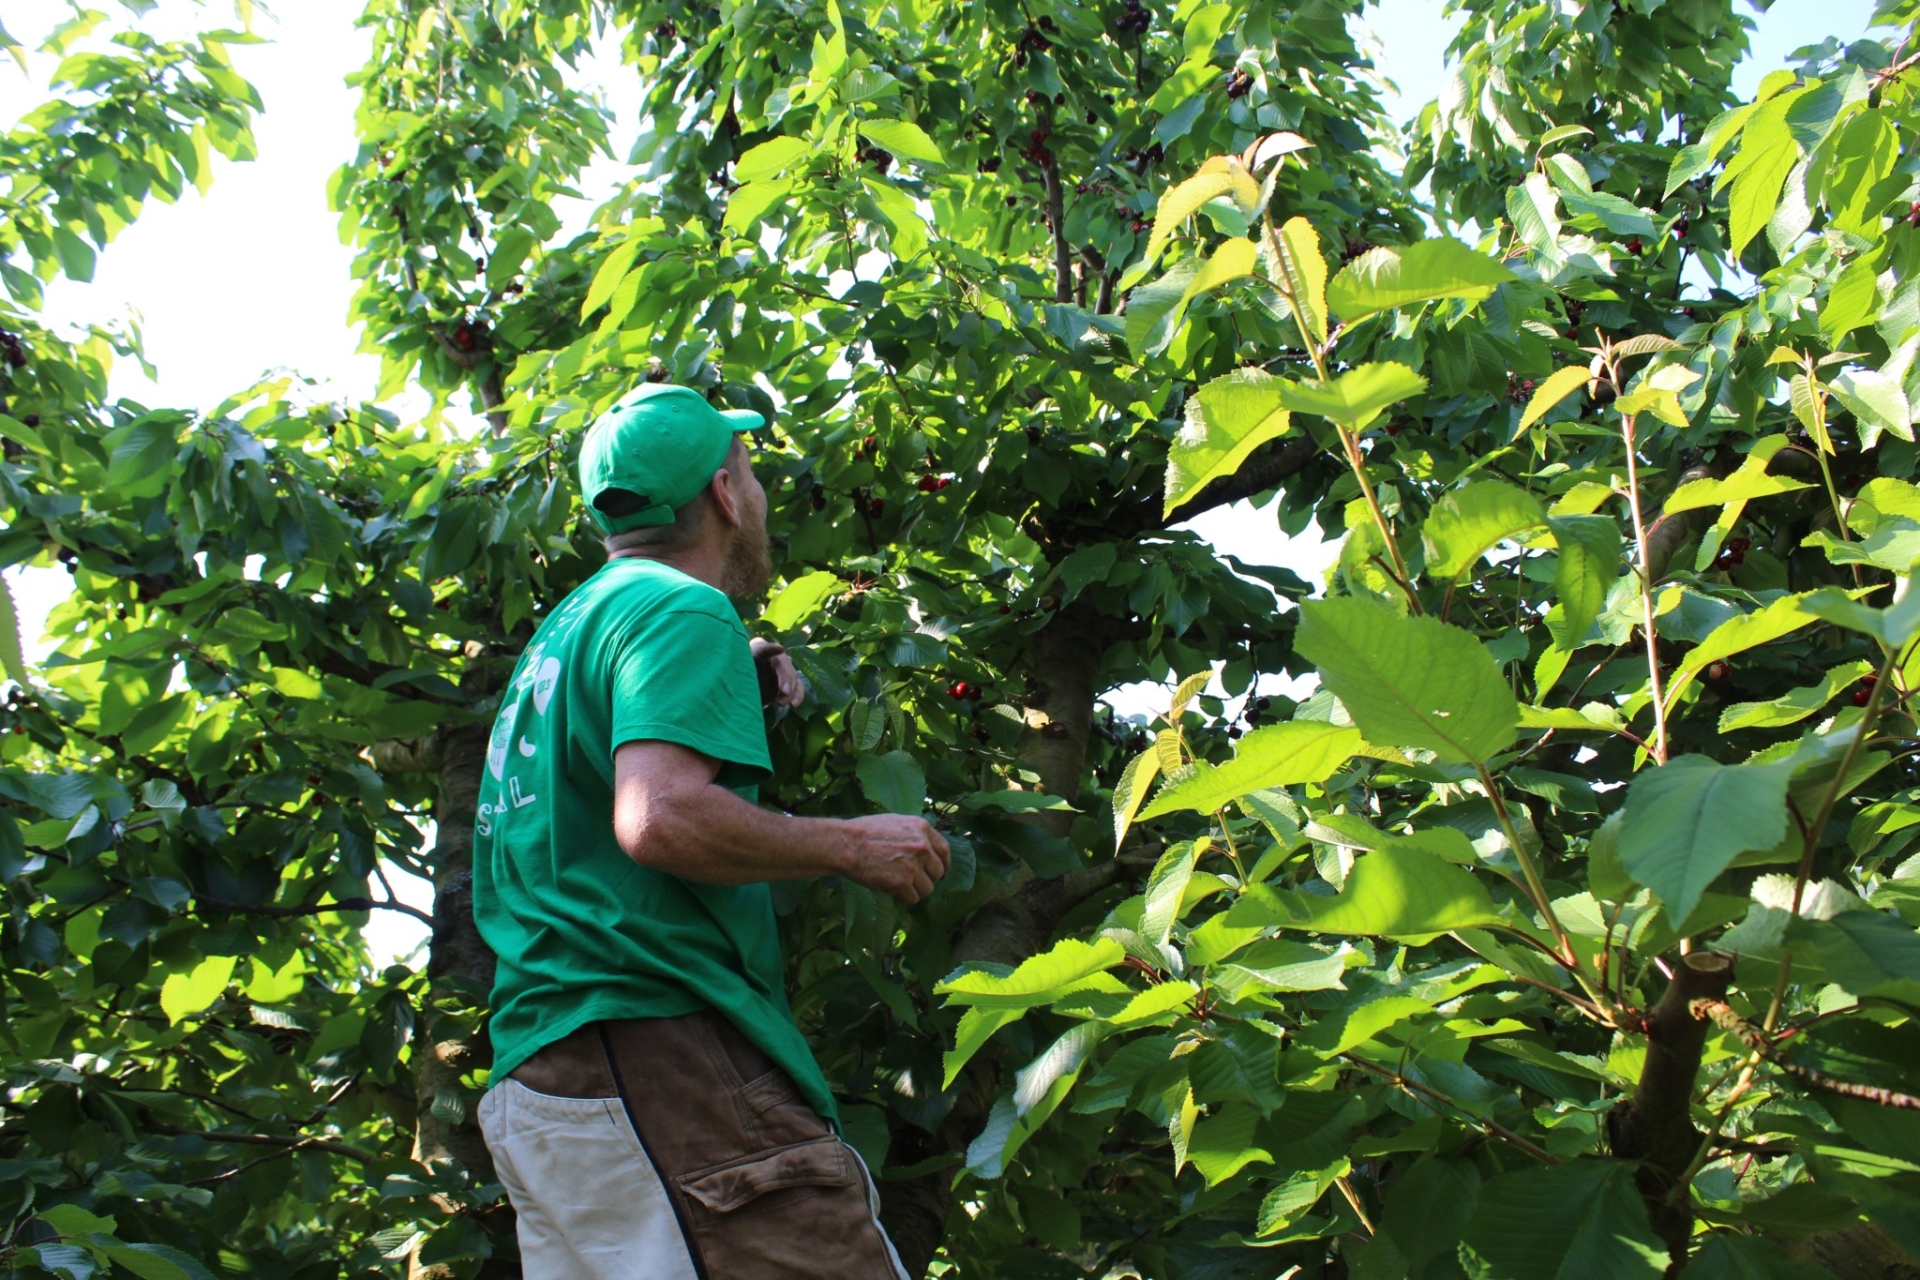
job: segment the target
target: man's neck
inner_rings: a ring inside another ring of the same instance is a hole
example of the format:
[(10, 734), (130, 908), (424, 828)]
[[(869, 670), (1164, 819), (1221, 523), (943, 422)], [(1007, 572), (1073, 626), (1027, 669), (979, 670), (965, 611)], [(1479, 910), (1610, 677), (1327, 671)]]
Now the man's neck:
[(669, 549), (648, 547), (643, 545), (610, 552), (609, 559), (631, 559), (646, 560), (665, 565), (717, 589), (724, 590), (725, 552), (702, 547)]

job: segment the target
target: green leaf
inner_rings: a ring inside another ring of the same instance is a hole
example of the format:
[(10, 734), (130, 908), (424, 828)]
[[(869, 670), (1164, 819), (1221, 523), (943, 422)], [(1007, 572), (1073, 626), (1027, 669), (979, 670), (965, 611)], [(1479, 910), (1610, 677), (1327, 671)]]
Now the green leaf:
[(47, 1209), (36, 1215), (39, 1219), (59, 1235), (71, 1237), (83, 1236), (95, 1233), (111, 1235), (116, 1229), (117, 1221), (114, 1217), (96, 1215), (74, 1204), (60, 1204)]
[(1603, 607), (1620, 574), (1622, 559), (1620, 529), (1611, 517), (1592, 515), (1550, 516), (1547, 521), (1559, 545), (1559, 562), (1556, 569), (1555, 586), (1561, 608), (1563, 633), (1571, 645), (1579, 645)]
[(870, 801), (886, 812), (918, 816), (925, 809), (926, 780), (919, 762), (905, 750), (895, 750), (881, 755), (863, 755), (857, 760), (855, 770), (862, 789)]
[(1273, 254), (1270, 270), (1275, 283), (1281, 286), (1304, 334), (1316, 345), (1327, 341), (1327, 268), (1316, 230), (1303, 218), (1296, 216), (1286, 221), (1268, 245)]
[[(1686, 1280), (1833, 1280), (1833, 1273), (1813, 1263), (1792, 1260), (1778, 1244), (1770, 1240), (1714, 1231), (1702, 1239), (1685, 1270)], [(1851, 1225), (1852, 1215), (1844, 1212), (1836, 1228)], [(1788, 1190), (1812, 1189), (1810, 1183), (1803, 1182)]]
[(1159, 754), (1154, 747), (1150, 746), (1131, 760), (1115, 785), (1112, 797), (1116, 851), (1121, 847), (1128, 831), (1160, 770)]
[(1514, 434), (1516, 439), (1544, 416), (1558, 403), (1583, 387), (1590, 378), (1589, 370), (1578, 366), (1570, 366), (1556, 371), (1537, 386), (1528, 402)]
[[(1151, 327), (1143, 338), (1144, 346), (1135, 346), (1144, 354), (1156, 354), (1165, 349), (1177, 334), (1185, 316), (1187, 306), (1195, 297), (1217, 287), (1254, 274), (1259, 253), (1252, 242), (1243, 238), (1233, 238), (1219, 244), (1192, 273), (1180, 272), (1180, 278), (1185, 281), (1180, 294), (1171, 307), (1154, 315)], [(1136, 298), (1144, 295), (1158, 297), (1143, 290)]]
[(92, 246), (67, 227), (55, 227), (52, 234), (55, 253), (63, 272), (71, 279), (82, 282), (91, 282), (95, 268), (96, 255)]
[(1877, 254), (1865, 254), (1852, 260), (1834, 281), (1819, 311), (1820, 327), (1830, 345), (1837, 346), (1846, 335), (1872, 320), (1879, 307), (1878, 279), (1882, 265)]
[(1149, 878), (1144, 894), (1144, 902), (1139, 933), (1156, 946), (1167, 942), (1198, 857), (1194, 842), (1184, 841), (1170, 846), (1161, 856)]
[(1273, 1160), (1271, 1153), (1254, 1144), (1255, 1130), (1261, 1115), (1252, 1107), (1240, 1104), (1228, 1104), (1217, 1112), (1202, 1119), (1194, 1126), (1187, 1147), (1187, 1157), (1201, 1174), (1209, 1187), (1215, 1186), (1251, 1164), (1270, 1164)]
[(927, 223), (908, 193), (890, 182), (869, 177), (862, 183), (873, 200), (875, 208), (891, 232), (889, 244), (893, 257), (900, 262), (911, 261), (925, 251), (929, 241)]
[(1726, 478), (1705, 478), (1687, 482), (1674, 490), (1663, 507), (1664, 514), (1670, 515), (1704, 507), (1720, 506), (1733, 502), (1743, 502), (1814, 487), (1811, 483), (1743, 468)]
[(1821, 710), (1839, 691), (1853, 684), (1874, 668), (1867, 661), (1856, 661), (1828, 671), (1823, 679), (1814, 685), (1795, 688), (1771, 700), (1730, 705), (1721, 714), (1717, 730), (1723, 735), (1750, 728), (1776, 728), (1799, 722)]
[(1562, 227), (1558, 211), (1558, 194), (1544, 173), (1536, 172), (1529, 175), (1521, 184), (1508, 189), (1506, 200), (1508, 216), (1519, 238), (1536, 254), (1549, 260), (1557, 260), (1560, 254), (1558, 242)]
[(1854, 600), (1854, 594), (1838, 587), (1824, 587), (1800, 597), (1801, 606), (1809, 614), (1834, 624), (1872, 636), (1889, 649), (1897, 650), (1903, 647), (1920, 626), (1920, 592), (1909, 586), (1894, 603), (1883, 609), (1876, 609)]
[(1355, 431), (1362, 430), (1392, 404), (1426, 391), (1427, 380), (1404, 365), (1393, 362), (1377, 362), (1359, 366), (1328, 382), (1283, 383), (1282, 402), (1291, 410), (1318, 415), (1340, 423)]
[(1834, 378), (1829, 385), (1834, 396), (1854, 414), (1869, 441), (1873, 432), (1886, 430), (1906, 441), (1913, 441), (1911, 410), (1901, 383), (1881, 372), (1870, 370), (1850, 370)]
[(1125, 320), (1125, 331), (1129, 350), (1142, 359), (1166, 350), (1177, 330), (1178, 319), (1183, 315), (1191, 284), (1201, 271), (1202, 263), (1196, 258), (1189, 257), (1177, 262), (1158, 280), (1135, 289), (1128, 298)]
[(1444, 1254), (1451, 1255), (1474, 1210), (1483, 1178), (1470, 1157), (1430, 1155), (1420, 1159), (1394, 1183), (1385, 1204), (1380, 1226), (1411, 1265), (1419, 1267)]
[(814, 146), (804, 139), (788, 136), (780, 136), (755, 146), (737, 158), (734, 164), (734, 177), (737, 182), (743, 183), (779, 176), (814, 152)]
[(609, 252), (596, 271), (581, 309), (579, 318), (583, 321), (608, 302), (631, 269), (644, 242), (638, 237), (630, 236)]
[(745, 183), (730, 194), (722, 224), (725, 228), (739, 234), (744, 234), (763, 216), (792, 191), (795, 181), (790, 178), (772, 178)]
[(161, 492), (171, 471), (176, 445), (176, 428), (172, 421), (157, 416), (142, 419), (109, 433), (105, 439), (109, 454), (105, 485), (112, 496), (155, 496)]
[(1345, 1175), (1351, 1168), (1350, 1161), (1343, 1157), (1324, 1169), (1302, 1171), (1292, 1174), (1263, 1198), (1256, 1219), (1256, 1238), (1272, 1235), (1291, 1225), (1315, 1205), (1339, 1177)]
[(117, 1264), (145, 1280), (214, 1280), (212, 1274), (195, 1259), (169, 1246), (145, 1242), (133, 1244), (109, 1246), (104, 1252)]
[(1194, 176), (1169, 188), (1160, 198), (1145, 251), (1140, 261), (1128, 270), (1119, 283), (1120, 289), (1130, 288), (1150, 270), (1179, 226), (1211, 201), (1222, 196), (1230, 196), (1238, 207), (1247, 212), (1255, 212), (1259, 203), (1259, 185), (1235, 157), (1213, 157)]
[(1660, 1280), (1669, 1256), (1649, 1225), (1646, 1210), (1633, 1181), (1634, 1167), (1624, 1161), (1580, 1159), (1552, 1167), (1532, 1167), (1490, 1179), (1480, 1189), (1475, 1213), (1465, 1233), (1463, 1249), (1473, 1254), (1472, 1274), (1492, 1280)]
[(1546, 513), (1530, 493), (1500, 481), (1485, 481), (1446, 493), (1435, 503), (1423, 529), (1429, 575), (1439, 581), (1452, 581), (1476, 563), (1482, 555), (1499, 544), (1546, 522)]
[(451, 480), (459, 458), (450, 450), (426, 480), (412, 494), (402, 513), (403, 522), (421, 518), (438, 502)]
[(1029, 1128), (1044, 1120), (1057, 1106), (1078, 1075), (1088, 1055), (1104, 1035), (1104, 1028), (1096, 1022), (1085, 1022), (1071, 1028), (1062, 1034), (1040, 1055), (1017, 1072), (1013, 1096), (1016, 1117), (1027, 1118)]
[(1670, 715), (1689, 684), (1710, 664), (1786, 636), (1818, 620), (1818, 615), (1806, 607), (1806, 598), (1802, 596), (1784, 596), (1753, 612), (1735, 616), (1720, 624), (1686, 655), (1668, 683), (1665, 700)]
[(1470, 872), (1417, 848), (1386, 848), (1357, 858), (1339, 895), (1330, 899), (1298, 894), (1310, 911), (1308, 928), (1324, 933), (1400, 938), (1425, 937), (1462, 929), (1501, 924), (1503, 919), (1482, 885)]
[(1617, 236), (1639, 236), (1652, 237), (1658, 232), (1650, 213), (1620, 197), (1607, 192), (1570, 190), (1565, 186), (1560, 186), (1560, 197), (1567, 211), (1573, 217), (1590, 216), (1599, 220), (1608, 232)]
[(1184, 425), (1169, 446), (1163, 515), (1168, 515), (1199, 494), (1212, 481), (1234, 474), (1257, 447), (1288, 432), (1292, 417), (1281, 401), (1285, 382), (1259, 369), (1242, 369), (1205, 383), (1185, 404)]
[(1351, 324), (1375, 312), (1443, 298), (1458, 297), (1473, 303), (1485, 298), (1499, 285), (1517, 278), (1506, 267), (1456, 240), (1444, 237), (1421, 241), (1406, 247), (1378, 247), (1356, 258), (1332, 280), (1327, 289), (1327, 305), (1331, 312)]
[(230, 956), (207, 956), (189, 971), (169, 974), (162, 986), (160, 1003), (172, 1026), (181, 1021), (208, 1008), (224, 993), (235, 967), (236, 957)]
[(921, 126), (912, 122), (897, 120), (862, 120), (856, 126), (858, 133), (897, 158), (923, 165), (943, 166), (947, 163), (940, 148)]
[(1319, 667), (1325, 686), (1344, 704), (1369, 743), (1426, 748), (1448, 763), (1484, 762), (1513, 743), (1519, 720), (1519, 707), (1495, 660), (1471, 634), (1428, 617), (1403, 617), (1384, 605), (1352, 597), (1303, 603), (1295, 650)]
[(1268, 788), (1324, 781), (1363, 746), (1359, 729), (1317, 721), (1294, 721), (1253, 730), (1240, 740), (1233, 759), (1217, 766), (1204, 761), (1194, 764), (1192, 773), (1164, 787), (1142, 815), (1143, 819), (1181, 811), (1213, 813), (1236, 799)]
[(946, 996), (949, 1004), (1012, 1009), (1025, 1009), (1047, 1004), (1068, 994), (1091, 989), (1127, 991), (1117, 980), (1098, 981), (1108, 976), (1103, 972), (1123, 962), (1126, 953), (1119, 942), (1103, 936), (1089, 942), (1067, 937), (1049, 950), (1026, 960), (1008, 974), (978, 968), (957, 972), (936, 985), (934, 993)]
[(1662, 898), (1670, 921), (1684, 921), (1708, 887), (1743, 851), (1774, 848), (1788, 833), (1787, 788), (1794, 766), (1789, 762), (1724, 766), (1704, 756), (1683, 755), (1662, 767), (1645, 770), (1629, 786), (1618, 844), (1619, 856), (1628, 874)]
[(826, 571), (816, 571), (791, 581), (774, 596), (763, 611), (761, 620), (776, 631), (790, 631), (822, 606), (842, 582), (837, 575)]
[(1817, 967), (1825, 978), (1860, 999), (1889, 999), (1920, 1007), (1920, 933), (1895, 915), (1872, 909), (1841, 912), (1828, 920), (1799, 919), (1788, 922), (1785, 937), (1796, 956)]
[[(1729, 248), (1734, 255), (1739, 255), (1748, 243), (1773, 218), (1786, 178), (1800, 157), (1800, 151), (1789, 132), (1782, 129), (1766, 136), (1760, 155), (1742, 168), (1732, 182), (1728, 197), (1730, 231)], [(1740, 159), (1744, 159), (1750, 142), (1756, 140), (1755, 132), (1749, 130), (1748, 141), (1743, 141)]]
[(1000, 1029), (1023, 1017), (1026, 1011), (1025, 1007), (999, 1007), (977, 1006), (966, 1009), (956, 1030), (954, 1047), (946, 1052), (943, 1058), (944, 1075), (942, 1089), (949, 1089), (964, 1066), (990, 1039)]
[(30, 688), (17, 609), (9, 580), (0, 577), (0, 670), (24, 689)]

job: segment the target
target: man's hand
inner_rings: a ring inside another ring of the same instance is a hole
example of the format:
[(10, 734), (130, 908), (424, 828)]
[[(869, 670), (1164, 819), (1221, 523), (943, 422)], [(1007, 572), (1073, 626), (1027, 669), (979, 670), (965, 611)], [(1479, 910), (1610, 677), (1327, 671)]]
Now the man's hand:
[(764, 703), (769, 706), (797, 708), (805, 701), (809, 689), (782, 645), (758, 637), (750, 641)]
[(947, 840), (922, 818), (888, 814), (845, 820), (842, 825), (847, 837), (846, 864), (842, 874), (870, 889), (886, 893), (910, 905), (925, 900), (933, 891), (934, 884), (946, 874), (951, 859)]

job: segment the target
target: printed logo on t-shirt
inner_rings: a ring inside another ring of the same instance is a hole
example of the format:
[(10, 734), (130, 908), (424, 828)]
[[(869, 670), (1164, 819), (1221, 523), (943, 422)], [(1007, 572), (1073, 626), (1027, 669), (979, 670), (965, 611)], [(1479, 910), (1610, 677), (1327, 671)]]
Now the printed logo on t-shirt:
[(482, 836), (492, 836), (496, 818), (539, 801), (538, 794), (528, 789), (530, 782), (512, 769), (515, 761), (537, 757), (546, 729), (545, 720), (563, 669), (562, 661), (547, 650), (561, 647), (578, 623), (585, 596), (576, 591), (547, 622), (538, 641), (520, 660), (508, 692), (512, 700), (502, 707), (490, 736), (487, 763), (491, 781), (482, 790), (493, 794), (479, 804), (476, 814), (476, 833)]

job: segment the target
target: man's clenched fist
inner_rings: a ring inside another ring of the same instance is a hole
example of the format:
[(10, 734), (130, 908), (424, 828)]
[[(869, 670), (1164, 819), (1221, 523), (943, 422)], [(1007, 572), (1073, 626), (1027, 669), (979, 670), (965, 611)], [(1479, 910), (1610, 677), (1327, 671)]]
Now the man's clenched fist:
[(842, 875), (910, 905), (925, 900), (949, 868), (950, 854), (947, 840), (923, 818), (889, 814), (844, 820), (845, 842)]

